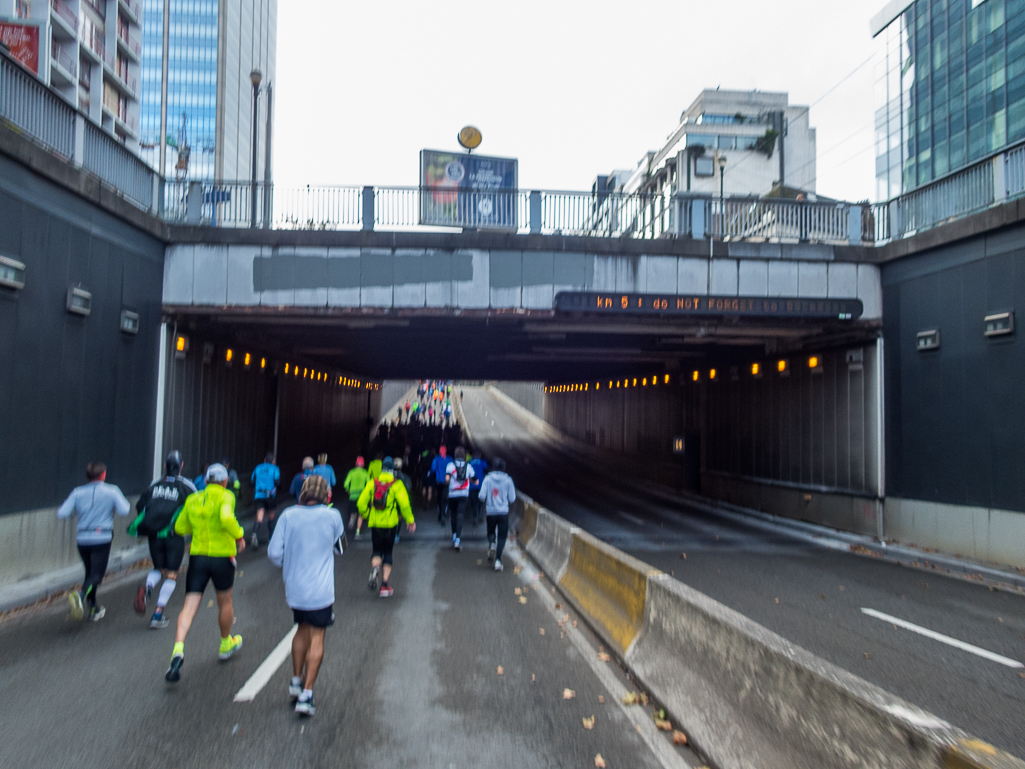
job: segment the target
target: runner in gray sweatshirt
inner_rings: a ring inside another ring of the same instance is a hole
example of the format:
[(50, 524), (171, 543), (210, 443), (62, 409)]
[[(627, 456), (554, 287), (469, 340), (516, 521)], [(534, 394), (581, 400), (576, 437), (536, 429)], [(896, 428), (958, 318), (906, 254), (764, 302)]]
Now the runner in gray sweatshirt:
[(501, 559), (507, 539), (509, 525), (508, 520), (509, 506), (516, 498), (516, 490), (511, 477), (504, 472), (506, 465), (504, 460), (496, 457), (493, 461), (493, 471), (486, 475), (480, 488), (479, 497), (486, 504), (487, 522), (487, 532), (489, 544), (488, 557), (489, 563), (494, 561), (494, 571), (503, 571)]
[(313, 689), (323, 658), (326, 629), (334, 623), (334, 554), (344, 551), (344, 525), (339, 511), (329, 507), (330, 487), (322, 475), (312, 474), (303, 483), (298, 505), (290, 507), (280, 514), (268, 547), (267, 556), (277, 566), (282, 567), (287, 601), (298, 627), (292, 642), (293, 675), (289, 687), (289, 695), (297, 700), (295, 710), (301, 715), (314, 716)]
[(127, 516), (131, 509), (131, 505), (116, 485), (105, 483), (106, 467), (101, 461), (87, 464), (86, 474), (88, 483), (75, 489), (57, 511), (57, 518), (67, 518), (74, 514), (77, 518), (77, 547), (85, 568), (85, 577), (81, 591), (73, 591), (68, 595), (73, 619), (80, 620), (84, 617), (83, 601), (87, 602), (90, 610), (89, 619), (96, 622), (104, 616), (106, 610), (96, 603), (96, 594), (106, 571), (111, 549), (114, 515)]

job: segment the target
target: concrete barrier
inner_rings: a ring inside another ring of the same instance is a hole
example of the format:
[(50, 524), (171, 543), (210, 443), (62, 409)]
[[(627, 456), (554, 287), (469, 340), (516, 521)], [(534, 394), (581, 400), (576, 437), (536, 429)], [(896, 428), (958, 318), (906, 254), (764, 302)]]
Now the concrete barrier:
[(604, 636), (622, 656), (626, 654), (644, 627), (648, 577), (661, 572), (582, 531), (574, 531), (567, 568), (559, 581), (560, 587), (578, 610), (588, 618), (592, 625), (600, 627)]
[(974, 738), (931, 714), (819, 658), (729, 608), (586, 533), (530, 500), (525, 506), (522, 520), (535, 528), (526, 539), (526, 550), (605, 642), (620, 655), (631, 672), (689, 734), (695, 747), (720, 769), (812, 769), (870, 767), (874, 769), (1025, 769), (1025, 763)]

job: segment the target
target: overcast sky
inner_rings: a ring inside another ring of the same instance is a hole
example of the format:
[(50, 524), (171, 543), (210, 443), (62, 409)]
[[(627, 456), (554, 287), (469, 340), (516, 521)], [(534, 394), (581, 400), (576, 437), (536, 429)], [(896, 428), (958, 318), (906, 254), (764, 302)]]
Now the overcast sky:
[[(791, 104), (812, 104), (875, 52), (868, 21), (885, 4), (883, 0), (592, 0), (527, 0), (473, 3), (450, 0), (374, 0), (359, 2), (281, 0), (279, 4), (274, 178), (283, 185), (328, 184), (417, 185), (419, 149), (459, 149), (455, 138), (462, 125), (475, 124), (484, 135), (480, 153), (519, 158), (520, 188), (585, 190), (599, 173), (634, 167), (645, 151), (658, 149), (678, 123), (680, 114), (704, 88), (789, 91)], [(851, 200), (873, 198), (872, 114), (875, 61), (871, 61), (811, 109), (811, 124), (818, 129), (818, 193)]]

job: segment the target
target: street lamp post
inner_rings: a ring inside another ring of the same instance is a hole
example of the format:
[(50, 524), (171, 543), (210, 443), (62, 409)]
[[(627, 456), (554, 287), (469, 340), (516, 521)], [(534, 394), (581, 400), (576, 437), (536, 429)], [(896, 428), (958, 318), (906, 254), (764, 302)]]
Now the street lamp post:
[(251, 80), (253, 87), (252, 149), (251, 190), (251, 227), (255, 228), (257, 224), (257, 197), (258, 171), (257, 167), (258, 159), (258, 103), (260, 84), (262, 80), (262, 72), (255, 68), (251, 72)]
[(726, 235), (726, 222), (724, 200), (724, 173), (727, 160), (726, 156), (718, 155), (718, 161), (720, 184), (720, 225), (724, 239)]

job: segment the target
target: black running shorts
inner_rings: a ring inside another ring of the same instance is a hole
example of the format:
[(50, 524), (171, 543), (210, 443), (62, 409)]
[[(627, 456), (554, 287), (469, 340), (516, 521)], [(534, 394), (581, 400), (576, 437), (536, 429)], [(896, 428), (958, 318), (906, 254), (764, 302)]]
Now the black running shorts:
[(335, 617), (333, 611), (333, 605), (325, 608), (311, 611), (307, 610), (293, 609), (293, 616), (295, 624), (307, 624), (316, 628), (326, 628), (333, 625)]
[(395, 536), (398, 532), (398, 526), (390, 528), (371, 528), (373, 557), (382, 557), (382, 562), (386, 564), (393, 564), (393, 552)]
[(235, 566), (231, 557), (217, 557), (192, 555), (190, 560), (186, 578), (186, 593), (203, 593), (208, 582), (212, 580), (216, 591), (226, 591), (233, 587), (235, 572)]
[(178, 571), (184, 558), (185, 548), (185, 537), (171, 535), (165, 538), (149, 537), (148, 542), (153, 568), (159, 570)]

